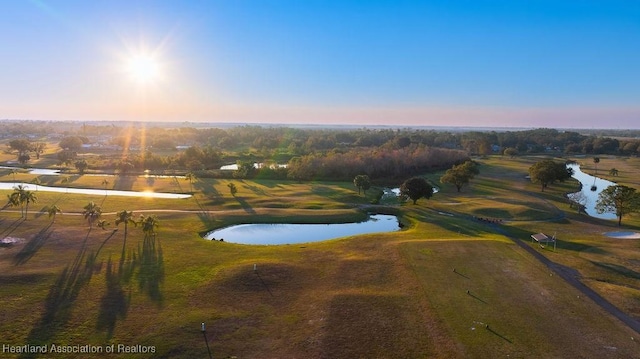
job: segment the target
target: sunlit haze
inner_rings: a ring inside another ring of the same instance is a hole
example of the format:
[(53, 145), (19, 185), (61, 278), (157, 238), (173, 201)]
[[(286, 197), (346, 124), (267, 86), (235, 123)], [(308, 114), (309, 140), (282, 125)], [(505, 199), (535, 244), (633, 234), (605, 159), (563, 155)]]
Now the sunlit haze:
[(0, 16), (0, 79), (0, 119), (232, 122), (246, 123), (526, 127), (587, 128), (640, 128), (640, 46), (640, 1), (487, 1), (239, 1), (63, 1), (33, 0), (4, 2)]

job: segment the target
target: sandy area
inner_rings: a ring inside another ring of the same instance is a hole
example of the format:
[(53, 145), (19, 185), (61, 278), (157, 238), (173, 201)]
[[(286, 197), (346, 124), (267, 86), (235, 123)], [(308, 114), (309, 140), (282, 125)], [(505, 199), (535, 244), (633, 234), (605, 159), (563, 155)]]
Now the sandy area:
[(6, 237), (1, 239), (0, 240), (0, 246), (11, 246), (13, 245), (24, 241), (24, 239), (20, 238), (10, 237)]
[(614, 238), (629, 239), (640, 239), (640, 233), (636, 232), (624, 231), (620, 231), (622, 232), (608, 232), (604, 233), (606, 236)]

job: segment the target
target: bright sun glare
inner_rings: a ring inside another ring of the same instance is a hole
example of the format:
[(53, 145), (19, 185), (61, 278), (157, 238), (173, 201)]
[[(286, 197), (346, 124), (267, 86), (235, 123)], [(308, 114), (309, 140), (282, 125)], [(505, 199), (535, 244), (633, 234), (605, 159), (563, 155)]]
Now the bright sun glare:
[(160, 77), (160, 66), (157, 60), (153, 56), (146, 54), (137, 54), (139, 55), (134, 55), (127, 61), (126, 68), (130, 76), (137, 82), (143, 84), (155, 81)]

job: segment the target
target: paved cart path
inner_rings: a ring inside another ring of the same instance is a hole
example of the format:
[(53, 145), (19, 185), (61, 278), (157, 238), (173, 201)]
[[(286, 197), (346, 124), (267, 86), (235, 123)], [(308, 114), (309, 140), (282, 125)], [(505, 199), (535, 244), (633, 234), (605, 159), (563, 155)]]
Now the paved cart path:
[(497, 225), (492, 225), (496, 232), (505, 236), (529, 253), (535, 258), (548, 267), (567, 282), (577, 289), (584, 295), (592, 300), (606, 311), (624, 323), (639, 334), (640, 332), (640, 322), (617, 307), (603, 297), (592, 289), (580, 281), (580, 275), (578, 271), (572, 268), (552, 261), (520, 239), (510, 236), (501, 228)]

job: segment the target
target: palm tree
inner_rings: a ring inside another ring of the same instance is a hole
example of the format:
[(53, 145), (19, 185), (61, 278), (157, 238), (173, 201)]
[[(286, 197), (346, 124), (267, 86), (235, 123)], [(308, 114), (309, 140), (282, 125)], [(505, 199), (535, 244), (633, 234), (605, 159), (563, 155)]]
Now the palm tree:
[(153, 215), (147, 216), (141, 215), (139, 221), (142, 230), (146, 238), (156, 237), (156, 230), (159, 226), (159, 222), (157, 216)]
[(96, 205), (93, 201), (90, 201), (84, 208), (83, 215), (85, 219), (86, 220), (87, 220), (89, 224), (89, 228), (91, 229), (94, 222), (99, 219), (102, 213), (101, 210), (100, 206)]
[(595, 174), (597, 177), (597, 165), (600, 161), (600, 158), (599, 157), (595, 157), (593, 158), (593, 162), (595, 165)]
[(618, 176), (619, 172), (620, 171), (615, 168), (613, 168), (609, 170), (609, 175), (614, 176)]
[(65, 184), (66, 189), (65, 193), (68, 193), (68, 189), (69, 189), (68, 183), (70, 182), (70, 178), (69, 176), (65, 176), (61, 179), (60, 183), (63, 184)]
[(99, 220), (97, 226), (98, 227), (104, 230), (106, 230), (106, 227), (111, 223), (105, 220)]
[(156, 242), (156, 230), (158, 226), (158, 220), (155, 215), (145, 216), (141, 215), (140, 220), (141, 228), (144, 233), (144, 237), (142, 247), (139, 246), (140, 259), (139, 257), (140, 268), (138, 274), (138, 282), (139, 288), (148, 294), (152, 300), (162, 300), (162, 294), (160, 289), (160, 285), (164, 277), (164, 270), (161, 247), (159, 242)]
[(22, 201), (27, 204), (26, 205), (25, 210), (25, 214), (24, 216), (26, 220), (28, 213), (28, 208), (30, 203), (35, 203), (37, 202), (37, 198), (36, 194), (32, 191), (30, 191), (26, 190), (22, 195), (23, 196)]
[(189, 173), (185, 174), (185, 179), (189, 181), (190, 185), (190, 192), (193, 193), (193, 181), (197, 179), (197, 176), (192, 172), (187, 172)]
[(52, 223), (55, 222), (56, 215), (59, 213), (62, 213), (60, 208), (56, 205), (54, 205), (47, 208), (47, 212), (49, 216), (52, 220)]
[(15, 176), (18, 171), (15, 169), (13, 169), (9, 172), (13, 175), (13, 180), (15, 184), (16, 178), (15, 180)]
[(38, 184), (39, 186), (42, 182), (41, 181), (38, 177), (35, 177), (30, 183), (34, 184), (35, 186), (35, 190), (37, 193), (38, 189)]
[(21, 206), (21, 218), (25, 217), (24, 209), (24, 205), (26, 200), (26, 192), (28, 192), (24, 186), (21, 184), (13, 187), (14, 191), (12, 194), (8, 195), (9, 203), (10, 206), (14, 207)]
[[(8, 204), (6, 204), (10, 207), (17, 207), (21, 205), (20, 201), (20, 197), (18, 193), (16, 192), (14, 192), (9, 195), (7, 195), (8, 200)], [(21, 218), (23, 217), (22, 213), (22, 209), (21, 212)]]
[(125, 247), (127, 238), (128, 230), (128, 224), (132, 224), (136, 227), (137, 223), (133, 218), (133, 212), (131, 211), (122, 210), (116, 214), (117, 219), (115, 220), (115, 224), (117, 227), (120, 223), (124, 223), (124, 233), (123, 252)]
[(227, 186), (229, 187), (231, 195), (235, 197), (235, 194), (236, 196), (238, 189), (237, 191), (237, 186), (233, 183), (228, 183)]
[(104, 185), (105, 191), (105, 196), (107, 196), (108, 192), (107, 193), (107, 188), (109, 184), (109, 181), (106, 179), (105, 178), (102, 182), (103, 187)]

